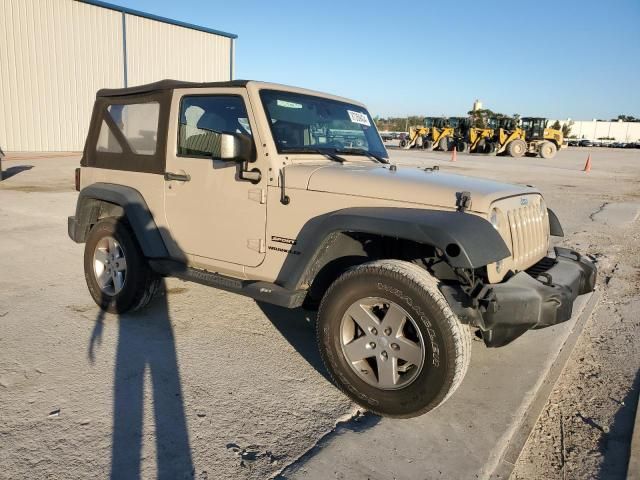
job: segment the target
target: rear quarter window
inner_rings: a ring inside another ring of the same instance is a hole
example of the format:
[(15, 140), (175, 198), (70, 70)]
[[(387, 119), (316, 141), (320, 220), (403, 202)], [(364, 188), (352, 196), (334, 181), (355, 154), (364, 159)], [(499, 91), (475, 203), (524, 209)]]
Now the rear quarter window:
[(117, 153), (127, 150), (139, 155), (154, 155), (157, 149), (158, 133), (158, 126), (160, 107), (159, 102), (151, 102), (147, 103), (119, 104), (107, 105), (105, 118), (102, 124), (96, 147), (97, 151)]

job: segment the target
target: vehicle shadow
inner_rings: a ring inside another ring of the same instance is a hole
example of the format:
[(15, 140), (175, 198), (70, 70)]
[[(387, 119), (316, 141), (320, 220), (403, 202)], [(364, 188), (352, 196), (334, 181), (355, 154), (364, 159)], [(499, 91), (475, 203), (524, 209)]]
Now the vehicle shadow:
[(330, 376), (324, 365), (319, 352), (316, 340), (316, 312), (305, 310), (301, 308), (291, 309), (281, 307), (263, 302), (256, 302), (258, 306), (273, 325), (289, 344), (302, 356), (304, 360), (326, 379), (327, 381), (331, 382)]
[[(172, 479), (193, 478), (194, 468), (185, 412), (174, 334), (169, 313), (167, 292), (163, 278), (159, 289), (151, 303), (141, 311), (117, 315), (105, 314), (104, 310), (99, 309), (89, 341), (87, 353), (90, 362), (94, 363), (96, 356), (96, 347), (100, 345), (106, 316), (117, 317), (118, 335), (114, 373), (112, 439), (110, 479), (141, 479), (144, 414), (150, 407), (154, 417), (157, 473), (157, 479)], [(151, 382), (151, 398), (145, 399), (145, 382)], [(135, 217), (139, 213), (138, 206), (128, 213)]]
[[(173, 332), (168, 311), (167, 297), (163, 282), (162, 290), (148, 307), (141, 313), (118, 315), (118, 340), (115, 367), (111, 468), (110, 479), (141, 479), (141, 461), (143, 430), (143, 413), (146, 407), (151, 407), (154, 414), (157, 470), (157, 479), (191, 478), (194, 470), (192, 459)], [(95, 358), (95, 346), (100, 342), (105, 313), (100, 310), (91, 336), (88, 353), (91, 361)], [(152, 390), (151, 405), (145, 405), (144, 388), (146, 378), (150, 379)]]
[(0, 182), (8, 179), (15, 175), (25, 171), (31, 170), (34, 167), (31, 165), (22, 165), (10, 167), (2, 171), (0, 178)]
[(639, 402), (640, 380), (640, 369), (636, 374), (634, 381), (631, 388), (626, 396), (620, 403), (620, 407), (614, 418), (611, 428), (607, 433), (603, 432), (601, 438), (599, 448), (604, 457), (604, 459), (600, 467), (598, 478), (609, 479), (626, 479), (628, 462), (629, 462), (631, 442), (634, 428), (634, 421)]

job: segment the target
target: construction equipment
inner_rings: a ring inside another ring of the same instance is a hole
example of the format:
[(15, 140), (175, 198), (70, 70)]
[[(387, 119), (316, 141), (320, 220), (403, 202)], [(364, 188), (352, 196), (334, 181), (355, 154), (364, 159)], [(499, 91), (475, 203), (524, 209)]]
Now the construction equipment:
[(548, 119), (540, 117), (525, 117), (521, 119), (521, 127), (525, 134), (527, 145), (527, 154), (532, 156), (539, 155), (543, 158), (548, 159), (554, 157), (558, 149), (560, 149), (563, 143), (563, 134), (561, 130), (548, 127)]
[(493, 117), (489, 119), (489, 128), (494, 132), (487, 144), (486, 153), (506, 154), (512, 157), (522, 157), (528, 150), (527, 143), (525, 139), (525, 132), (519, 127), (516, 119), (509, 117)]
[(493, 129), (487, 128), (475, 127), (471, 118), (467, 117), (456, 117), (450, 119), (450, 123), (454, 128), (454, 138), (457, 151), (464, 151), (468, 149), (470, 153), (490, 153), (488, 149), (488, 143), (493, 135)]
[(410, 126), (409, 129), (409, 136), (401, 139), (399, 145), (402, 149), (419, 148), (424, 148), (425, 139), (429, 133), (429, 129), (423, 126)]
[(437, 148), (444, 151), (448, 151), (452, 149), (454, 144), (454, 128), (450, 126), (448, 118), (438, 117), (425, 117), (423, 126), (412, 126), (409, 130), (409, 137), (401, 141), (400, 147), (406, 149), (415, 148), (432, 149)]
[(450, 124), (448, 118), (440, 117), (425, 117), (424, 124), (429, 130), (427, 137), (427, 142), (425, 148), (437, 148), (443, 151), (449, 151), (453, 148), (454, 142), (454, 129)]
[(467, 117), (449, 117), (449, 125), (453, 130), (453, 145), (449, 148), (452, 150), (456, 150), (460, 152), (466, 151), (468, 147), (467, 133), (469, 128), (470, 122)]

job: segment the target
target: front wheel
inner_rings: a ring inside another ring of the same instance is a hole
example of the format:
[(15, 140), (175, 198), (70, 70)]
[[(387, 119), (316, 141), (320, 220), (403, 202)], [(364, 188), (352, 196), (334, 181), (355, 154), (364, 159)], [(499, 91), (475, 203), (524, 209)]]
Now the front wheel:
[(526, 151), (527, 147), (525, 141), (521, 139), (515, 139), (510, 142), (507, 146), (507, 151), (508, 155), (515, 158), (519, 158), (523, 156)]
[(549, 141), (546, 141), (541, 144), (539, 151), (542, 158), (547, 159), (553, 158), (556, 155), (557, 149), (556, 145), (554, 143)]
[(443, 137), (439, 139), (438, 144), (438, 148), (442, 151), (449, 151), (451, 148), (450, 142), (448, 137)]
[(470, 361), (471, 340), (468, 328), (460, 323), (438, 288), (438, 281), (423, 269), (414, 264), (397, 260), (383, 260), (368, 263), (352, 268), (334, 282), (322, 300), (318, 314), (317, 333), (321, 356), (333, 379), (344, 392), (357, 403), (378, 414), (392, 417), (403, 418), (418, 416), (439, 406), (457, 389), (465, 374)]
[(90, 231), (85, 245), (84, 260), (85, 279), (90, 293), (97, 305), (101, 308), (111, 313), (123, 313), (144, 307), (151, 299), (159, 287), (161, 278), (151, 270), (125, 219), (107, 218), (98, 222)]

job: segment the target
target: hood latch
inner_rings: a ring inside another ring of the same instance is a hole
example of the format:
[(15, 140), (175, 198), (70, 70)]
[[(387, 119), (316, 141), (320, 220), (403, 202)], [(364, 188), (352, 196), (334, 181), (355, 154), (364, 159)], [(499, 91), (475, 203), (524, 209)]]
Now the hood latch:
[(471, 208), (472, 202), (471, 193), (467, 191), (461, 192), (456, 192), (456, 206), (459, 211), (463, 212)]

